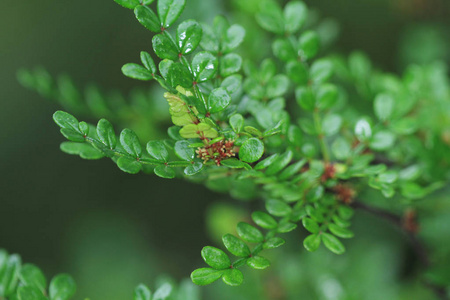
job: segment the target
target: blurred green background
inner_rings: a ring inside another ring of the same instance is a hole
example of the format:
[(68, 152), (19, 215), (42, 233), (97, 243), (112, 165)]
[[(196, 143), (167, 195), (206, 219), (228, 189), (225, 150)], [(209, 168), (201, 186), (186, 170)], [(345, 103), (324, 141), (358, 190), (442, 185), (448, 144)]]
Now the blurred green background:
[[(0, 1), (0, 183), (0, 247), (22, 254), (23, 261), (37, 263), (49, 276), (59, 272), (70, 272), (79, 284), (78, 299), (130, 299), (133, 287), (140, 282), (151, 284), (161, 274), (169, 274), (177, 280), (188, 276), (193, 268), (201, 265), (200, 250), (206, 244), (218, 244), (210, 233), (233, 228), (236, 222), (246, 218), (254, 203), (243, 203), (209, 191), (204, 187), (177, 180), (164, 180), (155, 176), (125, 174), (107, 160), (91, 162), (61, 153), (58, 145), (63, 139), (50, 117), (60, 107), (19, 86), (15, 75), (18, 68), (44, 65), (53, 76), (67, 71), (80, 87), (95, 81), (105, 90), (116, 89), (127, 93), (136, 87), (144, 87), (148, 84), (125, 78), (119, 70), (124, 63), (138, 61), (139, 50), (151, 50), (151, 34), (136, 21), (132, 12), (122, 8), (110, 0), (24, 0), (20, 1)], [(349, 252), (339, 259), (322, 251), (310, 255), (301, 246), (301, 232), (290, 235), (287, 248), (272, 255), (286, 254), (275, 259), (274, 267), (264, 273), (249, 272), (247, 284), (237, 290), (217, 283), (202, 290), (205, 299), (301, 299), (345, 299), (434, 299), (418, 283), (415, 274), (417, 268), (406, 240), (388, 224), (361, 213), (355, 220), (356, 239), (348, 243)], [(438, 59), (450, 62), (450, 3), (446, 0), (311, 0), (306, 3), (316, 9), (320, 16), (331, 19), (328, 30), (341, 32), (333, 50), (345, 54), (355, 50), (364, 50), (379, 68), (400, 73), (408, 63), (426, 63)], [(247, 13), (256, 7), (257, 1), (189, 0), (182, 18), (195, 18), (209, 23), (218, 12), (231, 16), (232, 21), (248, 25), (249, 30), (254, 22)], [(250, 39), (243, 57), (253, 56), (258, 59), (268, 52)], [(346, 294), (348, 289), (357, 297)], [(242, 13), (231, 14), (236, 9)]]

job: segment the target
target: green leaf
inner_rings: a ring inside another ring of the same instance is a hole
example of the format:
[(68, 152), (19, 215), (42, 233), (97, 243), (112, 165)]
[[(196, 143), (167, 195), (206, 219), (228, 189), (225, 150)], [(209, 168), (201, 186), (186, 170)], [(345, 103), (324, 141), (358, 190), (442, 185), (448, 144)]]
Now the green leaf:
[(192, 77), (191, 73), (187, 67), (181, 63), (177, 62), (170, 65), (166, 80), (168, 81), (171, 86), (175, 88), (180, 85), (181, 86), (185, 88), (191, 88), (193, 84)]
[(160, 20), (157, 16), (153, 11), (153, 10), (146, 6), (138, 5), (134, 10), (135, 15), (137, 19), (143, 26), (151, 31), (156, 33), (161, 32)]
[(133, 300), (151, 300), (151, 292), (149, 288), (143, 284), (139, 284), (135, 289), (134, 291), (134, 295)]
[(298, 59), (297, 58), (297, 53), (292, 44), (289, 40), (285, 39), (278, 39), (273, 42), (272, 46), (272, 50), (275, 56), (282, 61), (286, 62), (290, 61)]
[(155, 292), (153, 297), (152, 300), (164, 300), (168, 298), (171, 295), (172, 291), (172, 285), (168, 283), (164, 283), (166, 284), (161, 285)]
[(319, 247), (321, 242), (321, 236), (318, 234), (312, 234), (310, 235), (304, 239), (303, 244), (306, 250), (312, 252), (316, 251)]
[(100, 151), (94, 148), (90, 145), (85, 143), (71, 142), (64, 142), (60, 144), (60, 149), (64, 152), (71, 155), (79, 155), (81, 158), (90, 160), (94, 160), (99, 159), (104, 157), (104, 154)]
[(194, 20), (186, 20), (179, 25), (177, 29), (177, 38), (178, 46), (184, 56), (185, 55), (190, 53), (194, 51), (199, 45), (202, 38), (202, 27)]
[(269, 260), (261, 256), (251, 256), (247, 261), (247, 265), (252, 268), (254, 269), (261, 270), (268, 268), (270, 265), (271, 264)]
[(136, 134), (130, 129), (125, 128), (127, 129), (122, 130), (121, 134), (120, 135), (120, 142), (125, 151), (132, 156), (136, 158), (140, 157), (142, 153), (142, 148), (139, 140)]
[(305, 65), (301, 62), (294, 60), (290, 60), (286, 65), (286, 72), (288, 76), (292, 81), (298, 85), (305, 85), (308, 83), (309, 79), (309, 75), (308, 70)]
[(273, 163), (275, 162), (279, 155), (278, 153), (275, 153), (261, 161), (253, 168), (256, 170), (260, 170), (264, 169), (268, 167)]
[(48, 298), (44, 296), (43, 292), (38, 288), (35, 286), (19, 286), (17, 290), (18, 299), (23, 300), (47, 300)]
[(331, 223), (328, 227), (331, 233), (341, 238), (352, 238), (354, 235), (354, 233), (349, 230), (345, 228), (339, 227), (338, 225)]
[(237, 226), (237, 232), (240, 237), (244, 240), (251, 243), (259, 243), (264, 241), (264, 237), (262, 233), (258, 229), (253, 226), (249, 225), (249, 224), (244, 222), (240, 222)]
[(394, 106), (394, 100), (391, 95), (385, 94), (380, 94), (375, 98), (374, 105), (374, 110), (376, 115), (381, 121), (385, 121), (389, 119), (391, 116), (393, 112)]
[(163, 78), (167, 80), (169, 71), (171, 66), (174, 62), (173, 61), (168, 59), (163, 59), (159, 64), (159, 68), (160, 74), (161, 74)]
[(244, 39), (245, 35), (245, 30), (242, 26), (235, 24), (231, 26), (227, 29), (227, 31), (225, 37), (222, 42), (222, 51), (226, 53), (235, 49), (241, 44)]
[(195, 162), (184, 169), (184, 171), (185, 175), (190, 176), (194, 175), (200, 172), (203, 168), (203, 164), (200, 162)]
[(404, 182), (400, 187), (401, 192), (402, 196), (403, 196), (410, 199), (419, 199), (423, 198), (426, 194), (426, 190), (422, 187), (416, 183), (412, 182)]
[(53, 119), (57, 125), (63, 129), (69, 129), (81, 134), (81, 132), (79, 129), (79, 123), (77, 119), (69, 113), (61, 111), (56, 111), (53, 115)]
[(291, 1), (286, 5), (284, 9), (285, 29), (288, 33), (293, 33), (300, 29), (305, 23), (307, 18), (308, 12), (307, 6), (303, 2), (299, 1)]
[(279, 217), (281, 217), (288, 216), (292, 211), (292, 209), (289, 205), (282, 201), (273, 199), (274, 200), (268, 200), (266, 203), (266, 208), (268, 212), (272, 215)]
[(281, 238), (277, 237), (274, 237), (269, 239), (263, 244), (263, 248), (266, 249), (272, 249), (277, 248), (285, 244), (285, 240)]
[(313, 31), (305, 31), (301, 36), (299, 40), (299, 47), (301, 55), (306, 59), (310, 59), (317, 55), (319, 51), (320, 47), (320, 41), (319, 37), (317, 33)]
[(267, 1), (260, 5), (263, 7), (261, 12), (256, 14), (256, 19), (259, 25), (266, 30), (275, 33), (280, 34), (280, 35), (284, 33), (285, 26), (284, 21), (284, 17), (280, 7), (276, 2)]
[(318, 233), (320, 230), (320, 228), (317, 222), (309, 218), (303, 218), (302, 221), (303, 226), (310, 232), (314, 234), (314, 233)]
[(162, 141), (156, 140), (154, 141), (149, 141), (147, 144), (147, 151), (150, 155), (151, 156), (157, 160), (161, 161), (166, 162), (169, 160), (169, 153), (166, 147)]
[(386, 150), (390, 148), (394, 145), (396, 137), (394, 134), (388, 131), (380, 131), (376, 133), (375, 133), (370, 142), (370, 148), (380, 151)]
[(212, 91), (208, 98), (208, 111), (211, 113), (217, 113), (222, 111), (229, 106), (229, 105), (231, 101), (231, 97), (230, 96), (225, 89), (220, 87), (221, 88), (217, 88)]
[(221, 161), (221, 165), (231, 168), (242, 168), (251, 169), (251, 167), (247, 164), (246, 163), (239, 160), (235, 158), (232, 158), (228, 159)]
[(332, 152), (336, 159), (341, 160), (345, 160), (349, 158), (351, 153), (351, 146), (349, 142), (345, 139), (342, 137), (338, 137), (333, 143), (331, 147)]
[(336, 114), (328, 114), (323, 118), (322, 123), (322, 127), (323, 133), (327, 136), (332, 136), (338, 133), (340, 129), (343, 122), (342, 118), (340, 115)]
[(153, 77), (155, 73), (156, 75), (157, 70), (156, 66), (154, 62), (154, 61), (149, 53), (144, 51), (141, 51), (140, 57), (143, 64), (152, 74)]
[(289, 87), (289, 80), (286, 76), (282, 74), (278, 74), (269, 81), (266, 88), (266, 96), (270, 99), (278, 97), (284, 95), (287, 91)]
[(50, 300), (67, 300), (73, 297), (76, 291), (76, 283), (70, 275), (64, 274), (59, 274), (51, 280), (49, 288), (49, 292)]
[(333, 72), (333, 65), (329, 60), (323, 59), (321, 59), (314, 62), (311, 67), (310, 72), (311, 79), (316, 83), (322, 83), (328, 80), (332, 76)]
[(121, 157), (117, 160), (117, 164), (120, 169), (125, 172), (132, 174), (137, 174), (142, 168), (141, 164), (137, 161), (133, 159), (131, 159), (127, 157)]
[(315, 107), (316, 103), (315, 97), (314, 96), (310, 88), (308, 87), (299, 87), (298, 89), (297, 87), (295, 94), (296, 94), (296, 98), (298, 105), (307, 111), (313, 111)]
[(192, 68), (196, 82), (202, 82), (206, 81), (210, 79), (215, 75), (217, 68), (217, 58), (209, 52), (203, 51), (205, 52), (200, 52), (195, 55), (192, 62)]
[(242, 59), (240, 55), (234, 53), (230, 53), (222, 57), (221, 61), (220, 62), (220, 74), (222, 77), (226, 77), (231, 75), (237, 72), (241, 69), (242, 61)]
[(398, 178), (398, 174), (397, 172), (393, 170), (389, 170), (378, 175), (378, 180), (383, 183), (386, 183), (390, 184), (395, 182)]
[(337, 87), (331, 84), (323, 84), (325, 85), (320, 86), (318, 91), (317, 94), (317, 107), (322, 110), (325, 110), (331, 108), (336, 102), (338, 98), (338, 92)]
[(21, 266), (21, 261), (20, 256), (13, 254), (8, 257), (6, 252), (0, 253), (0, 255), (3, 256), (3, 261), (0, 260), (0, 296), (5, 296), (7, 297), (14, 293), (19, 278), (19, 274)]
[(113, 0), (117, 3), (122, 6), (126, 8), (133, 9), (140, 4), (139, 0)]
[(289, 222), (283, 223), (280, 222), (280, 225), (278, 227), (277, 232), (282, 233), (287, 233), (292, 231), (297, 228), (297, 225), (294, 223)]
[(323, 233), (322, 235), (322, 239), (324, 244), (328, 249), (334, 253), (339, 255), (344, 253), (345, 252), (345, 248), (343, 244), (334, 236), (330, 234), (326, 233)]
[(38, 288), (38, 290), (42, 292), (41, 293), (45, 292), (47, 285), (47, 281), (44, 275), (40, 269), (34, 265), (30, 264), (26, 264), (22, 266), (22, 267), (19, 274), (19, 278), (22, 283), (27, 286), (34, 287)]
[(243, 130), (244, 124), (244, 119), (242, 115), (240, 114), (235, 114), (231, 116), (229, 120), (231, 128), (232, 128), (234, 132), (238, 134)]
[(125, 64), (122, 68), (122, 73), (126, 76), (130, 78), (139, 80), (146, 81), (153, 79), (152, 73), (148, 70), (140, 65), (133, 63), (127, 63), (129, 64)]
[(370, 138), (372, 134), (372, 129), (370, 124), (366, 119), (362, 118), (363, 119), (358, 120), (355, 126), (355, 134), (360, 141), (364, 141)]
[(84, 134), (78, 132), (71, 129), (62, 128), (60, 131), (63, 136), (67, 139), (74, 142), (83, 142), (85, 141), (85, 137)]
[(191, 279), (194, 284), (202, 286), (210, 284), (222, 277), (223, 271), (221, 270), (216, 270), (209, 268), (201, 268), (194, 270), (191, 274)]
[(236, 256), (241, 257), (245, 257), (250, 256), (251, 252), (248, 246), (238, 238), (233, 235), (229, 234), (225, 234), (222, 239), (225, 246), (229, 252)]
[(262, 141), (260, 139), (256, 138), (251, 138), (247, 140), (246, 140), (240, 148), (239, 153), (239, 159), (245, 162), (246, 162), (250, 163), (258, 161), (262, 156), (264, 152), (264, 145)]
[(164, 34), (158, 34), (153, 37), (152, 42), (153, 48), (155, 53), (159, 58), (172, 60), (174, 61), (178, 59), (179, 52), (177, 47), (173, 40)]
[(109, 121), (105, 119), (100, 119), (97, 125), (97, 134), (101, 142), (107, 147), (112, 150), (116, 148), (117, 143), (117, 139), (112, 125)]
[(158, 176), (162, 178), (171, 179), (175, 178), (175, 172), (172, 168), (165, 165), (159, 165), (154, 169), (154, 173)]
[(181, 140), (176, 142), (174, 147), (175, 153), (179, 158), (187, 161), (191, 161), (194, 159), (195, 155), (195, 150), (192, 148), (188, 146), (190, 145), (189, 141), (185, 140)]
[(225, 88), (228, 93), (228, 94), (233, 95), (233, 93), (237, 92), (241, 86), (242, 84), (242, 76), (238, 74), (234, 74), (234, 75), (229, 76), (222, 81), (221, 87)]
[(304, 159), (301, 160), (289, 166), (282, 171), (279, 176), (279, 179), (284, 181), (285, 180), (289, 179), (291, 177), (301, 170), (301, 168), (305, 165), (307, 161)]
[(159, 17), (161, 21), (161, 26), (165, 28), (167, 28), (173, 24), (178, 18), (181, 14), (184, 8), (185, 4), (185, 0), (159, 0), (157, 4), (157, 9)]
[(238, 286), (242, 284), (244, 279), (243, 275), (241, 271), (237, 269), (228, 269), (230, 270), (226, 270), (223, 274), (222, 279), (224, 282), (225, 283), (230, 286)]
[(252, 213), (252, 220), (259, 226), (266, 229), (275, 229), (278, 225), (277, 221), (271, 216), (268, 214), (263, 212), (257, 211), (256, 211)]
[(225, 252), (217, 248), (209, 246), (207, 246), (202, 249), (201, 254), (204, 261), (211, 267), (217, 270), (227, 269), (230, 268), (231, 264), (230, 258), (228, 256)]
[(280, 171), (284, 168), (289, 164), (293, 157), (293, 152), (289, 150), (284, 153), (275, 159), (275, 161), (270, 164), (266, 171), (266, 175), (274, 175)]

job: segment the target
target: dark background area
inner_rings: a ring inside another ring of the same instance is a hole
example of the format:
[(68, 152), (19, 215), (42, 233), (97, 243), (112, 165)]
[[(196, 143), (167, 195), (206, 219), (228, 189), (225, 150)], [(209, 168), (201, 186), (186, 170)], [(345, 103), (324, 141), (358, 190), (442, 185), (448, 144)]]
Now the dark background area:
[[(63, 138), (50, 117), (60, 107), (21, 87), (16, 79), (16, 70), (43, 64), (53, 76), (67, 71), (80, 87), (93, 81), (106, 89), (117, 89), (128, 93), (133, 87), (147, 85), (125, 78), (119, 70), (124, 63), (137, 61), (140, 50), (151, 50), (151, 34), (136, 21), (132, 12), (120, 7), (111, 0), (40, 0), (0, 1), (0, 246), (21, 254), (24, 261), (39, 264), (48, 275), (66, 271), (72, 273), (93, 299), (106, 299), (108, 282), (121, 282), (125, 296), (139, 281), (150, 281), (160, 272), (171, 274), (180, 279), (191, 271), (193, 262), (200, 262), (200, 248), (209, 242), (205, 227), (205, 211), (210, 203), (229, 199), (209, 191), (204, 187), (178, 180), (165, 180), (149, 175), (126, 175), (107, 159), (92, 162), (62, 153), (58, 147)], [(342, 29), (336, 49), (344, 54), (357, 49), (367, 52), (378, 67), (394, 72), (401, 71), (408, 57), (406, 43), (415, 43), (426, 50), (427, 43), (441, 43), (431, 55), (449, 60), (448, 48), (450, 17), (447, 1), (414, 0), (380, 1), (315, 0), (306, 2), (319, 10), (322, 16), (335, 18)], [(189, 1), (183, 16), (210, 21), (215, 14), (234, 8), (233, 1)], [(96, 279), (97, 289), (104, 293), (94, 296), (91, 278), (106, 274), (108, 278)], [(116, 299), (126, 299), (115, 292)]]

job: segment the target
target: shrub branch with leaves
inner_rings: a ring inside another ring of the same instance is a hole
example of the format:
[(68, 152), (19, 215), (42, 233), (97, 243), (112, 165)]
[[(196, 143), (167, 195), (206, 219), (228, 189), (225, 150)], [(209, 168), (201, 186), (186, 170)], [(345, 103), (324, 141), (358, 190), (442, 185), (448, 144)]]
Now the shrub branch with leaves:
[[(300, 224), (310, 233), (302, 242), (307, 251), (316, 251), (322, 244), (335, 254), (345, 253), (345, 246), (341, 239), (352, 238), (351, 219), (355, 208), (365, 210), (393, 221), (423, 249), (423, 243), (417, 238), (416, 202), (449, 182), (450, 88), (445, 68), (439, 64), (421, 67), (412, 65), (402, 77), (377, 71), (363, 53), (355, 52), (348, 59), (334, 55), (327, 55), (321, 47), (321, 37), (308, 23), (308, 9), (301, 1), (291, 1), (283, 8), (274, 2), (265, 2), (256, 16), (257, 23), (274, 37), (271, 46), (274, 57), (267, 58), (257, 65), (235, 53), (245, 36), (245, 28), (236, 24), (231, 25), (223, 16), (216, 17), (212, 25), (201, 24), (194, 20), (181, 21), (176, 29), (171, 29), (184, 9), (185, 0), (157, 0), (156, 10), (150, 6), (154, 0), (114, 0), (121, 5), (133, 10), (138, 21), (153, 34), (153, 51), (160, 61), (156, 64), (152, 55), (144, 51), (140, 55), (140, 63), (127, 63), (121, 70), (127, 77), (145, 81), (155, 80), (164, 90), (173, 126), (169, 128), (165, 139), (148, 141), (144, 147), (136, 133), (130, 129), (124, 129), (118, 135), (109, 121), (102, 118), (96, 125), (80, 122), (71, 114), (61, 111), (54, 113), (54, 119), (67, 141), (61, 144), (61, 151), (88, 159), (110, 158), (122, 171), (133, 174), (143, 171), (165, 178), (183, 177), (217, 191), (226, 191), (238, 199), (263, 198), (266, 212), (256, 211), (251, 214), (252, 224), (242, 222), (236, 225), (237, 236), (226, 233), (222, 239), (225, 248), (235, 259), (219, 248), (207, 246), (202, 249), (201, 255), (207, 266), (192, 271), (191, 278), (196, 285), (207, 285), (221, 278), (227, 285), (238, 286), (245, 280), (240, 268), (265, 269), (272, 263), (263, 255), (267, 250), (281, 247), (286, 241), (278, 235), (290, 232)], [(58, 298), (52, 294), (52, 285), (60, 276), (51, 282), (49, 295), (45, 290), (45, 280), (27, 281), (26, 273), (35, 278), (43, 277), (33, 267), (26, 265), (11, 273), (9, 260), (0, 260), (0, 297), (15, 295), (10, 299), (68, 299), (72, 294)], [(24, 84), (47, 95), (55, 95), (45, 78), (37, 73), (22, 71), (18, 76)], [(151, 295), (142, 285), (136, 292), (134, 299), (166, 299)], [(390, 202), (365, 203), (364, 198), (371, 192)], [(372, 111), (363, 111), (352, 100), (372, 102)], [(426, 281), (445, 300), (445, 288), (440, 284)], [(428, 122), (417, 122), (427, 116)], [(61, 277), (66, 284), (70, 277)]]

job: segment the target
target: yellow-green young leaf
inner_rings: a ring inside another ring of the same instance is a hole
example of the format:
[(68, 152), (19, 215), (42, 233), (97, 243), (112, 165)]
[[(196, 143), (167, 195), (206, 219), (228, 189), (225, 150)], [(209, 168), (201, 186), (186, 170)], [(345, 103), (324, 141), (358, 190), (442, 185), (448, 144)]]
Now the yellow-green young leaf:
[(328, 227), (331, 232), (332, 233), (337, 236), (341, 238), (352, 238), (354, 235), (355, 234), (351, 231), (345, 228), (339, 227), (338, 225), (331, 223)]
[(152, 42), (153, 48), (155, 53), (159, 58), (164, 59), (168, 59), (174, 61), (178, 59), (178, 56), (179, 52), (176, 44), (167, 36), (163, 34), (158, 34), (153, 37)]
[(260, 270), (268, 268), (270, 265), (270, 261), (267, 259), (261, 256), (251, 256), (247, 261), (247, 265), (252, 268), (254, 269), (258, 269)]
[(134, 295), (133, 300), (151, 300), (151, 292), (149, 288), (143, 284), (139, 284), (135, 289), (134, 291)]
[(168, 162), (169, 158), (169, 153), (166, 147), (162, 141), (149, 141), (147, 144), (147, 152), (154, 158), (160, 161)]
[(291, 1), (287, 3), (284, 9), (285, 29), (288, 33), (293, 33), (300, 29), (305, 23), (307, 18), (308, 12), (307, 6), (303, 2), (299, 1)]
[(210, 284), (222, 277), (223, 271), (221, 270), (216, 270), (209, 268), (202, 268), (194, 270), (191, 274), (191, 279), (194, 284), (199, 285), (201, 286)]
[(167, 28), (173, 24), (178, 18), (181, 14), (184, 8), (185, 4), (185, 0), (158, 0), (157, 7), (158, 14), (161, 22), (161, 26), (165, 28)]
[(266, 203), (266, 208), (268, 212), (272, 215), (279, 217), (287, 216), (288, 215), (292, 212), (292, 208), (289, 205), (282, 201), (273, 199), (274, 200), (268, 200)]
[(319, 37), (317, 33), (313, 31), (306, 31), (300, 36), (299, 43), (299, 48), (303, 57), (307, 58), (305, 59), (310, 59), (317, 55), (318, 52), (320, 48), (320, 41)]
[(141, 61), (146, 68), (152, 73), (152, 77), (157, 71), (156, 66), (151, 56), (148, 52), (142, 51), (140, 55), (141, 59)]
[(238, 238), (233, 235), (229, 234), (225, 234), (222, 239), (225, 246), (229, 252), (236, 256), (241, 257), (245, 257), (250, 256), (251, 252), (248, 246), (242, 241)]
[(258, 211), (256, 211), (252, 213), (252, 220), (259, 226), (266, 229), (272, 229), (276, 228), (278, 224), (276, 220), (273, 217), (266, 213)]
[(139, 0), (113, 0), (117, 3), (122, 6), (126, 8), (133, 9), (140, 4)]
[(175, 178), (176, 173), (175, 173), (174, 169), (165, 165), (159, 165), (154, 169), (154, 173), (158, 176), (162, 178), (170, 179)]
[(259, 139), (255, 138), (251, 138), (247, 140), (246, 140), (240, 148), (239, 153), (239, 159), (245, 162), (251, 163), (257, 161), (261, 158), (264, 153), (264, 146), (263, 142)]
[(217, 270), (227, 269), (231, 267), (231, 262), (227, 254), (223, 251), (217, 248), (209, 246), (207, 246), (202, 249), (201, 254), (204, 261), (211, 267)]
[(269, 239), (263, 244), (263, 248), (266, 249), (273, 249), (281, 246), (285, 244), (285, 240), (281, 238), (278, 237), (274, 237)]
[(70, 275), (66, 274), (59, 274), (51, 280), (49, 288), (49, 292), (50, 300), (67, 300), (71, 299), (74, 295), (76, 291), (76, 283)]
[(202, 38), (202, 28), (197, 21), (193, 20), (186, 20), (179, 25), (177, 29), (177, 38), (178, 46), (184, 56), (185, 55), (190, 53), (194, 51), (198, 46)]
[(73, 142), (64, 142), (60, 144), (60, 149), (64, 152), (68, 154), (75, 155), (79, 155), (81, 158), (91, 160), (99, 159), (104, 157), (104, 154), (100, 151), (94, 148), (90, 145), (85, 143)]
[(244, 240), (251, 243), (259, 243), (264, 241), (264, 237), (262, 233), (256, 228), (247, 223), (243, 222), (239, 222), (237, 226), (237, 232), (240, 237)]
[(241, 271), (237, 269), (228, 269), (230, 270), (226, 270), (223, 274), (222, 279), (224, 282), (225, 283), (230, 286), (237, 286), (241, 285), (244, 279), (243, 275)]
[(35, 286), (20, 286), (17, 290), (18, 299), (23, 300), (47, 300), (48, 298), (44, 296), (43, 292), (38, 288)]
[(336, 237), (332, 235), (327, 233), (323, 233), (321, 236), (324, 244), (329, 250), (336, 254), (342, 254), (345, 252), (345, 248), (344, 246)]
[(135, 159), (131, 159), (127, 157), (121, 157), (117, 160), (117, 164), (120, 169), (125, 172), (132, 174), (137, 174), (142, 168), (141, 164), (137, 161)]
[(39, 268), (34, 265), (30, 264), (26, 264), (22, 266), (22, 267), (19, 274), (19, 278), (20, 280), (24, 285), (37, 288), (41, 293), (45, 292), (47, 285), (47, 281), (44, 274), (42, 272)]
[(142, 25), (151, 31), (156, 33), (161, 32), (161, 30), (160, 21), (158, 17), (153, 11), (153, 10), (146, 6), (145, 6), (140, 5), (135, 8), (134, 12), (137, 19)]
[(139, 80), (146, 81), (153, 79), (152, 73), (148, 70), (140, 65), (133, 63), (127, 63), (129, 64), (125, 64), (122, 68), (122, 73), (127, 77)]
[(217, 58), (209, 52), (204, 51), (196, 54), (192, 61), (192, 68), (194, 75), (195, 81), (198, 83), (206, 81), (212, 78), (216, 74), (217, 68)]
[(321, 236), (318, 234), (312, 234), (310, 235), (304, 239), (303, 244), (306, 250), (313, 252), (317, 250), (320, 245), (321, 241)]
[(183, 127), (179, 132), (182, 137), (187, 139), (192, 138), (199, 138), (203, 136), (209, 138), (215, 138), (218, 136), (218, 132), (208, 124), (204, 123), (199, 123), (201, 124), (190, 124)]
[(217, 88), (212, 91), (208, 98), (208, 111), (211, 113), (217, 113), (222, 111), (229, 106), (229, 105), (231, 101), (231, 97), (230, 96), (224, 88), (220, 87), (221, 88)]
[(306, 230), (307, 229), (309, 232), (314, 233), (318, 233), (320, 230), (319, 226), (317, 222), (309, 218), (303, 218), (302, 223)]

